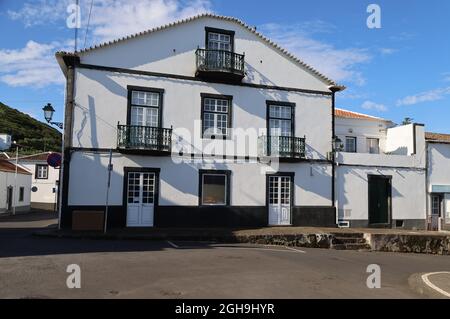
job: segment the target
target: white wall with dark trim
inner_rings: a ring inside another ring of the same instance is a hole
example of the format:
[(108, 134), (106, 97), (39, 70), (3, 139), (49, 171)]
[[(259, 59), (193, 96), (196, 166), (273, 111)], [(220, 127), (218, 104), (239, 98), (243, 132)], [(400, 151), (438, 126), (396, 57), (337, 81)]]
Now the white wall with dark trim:
[[(266, 206), (266, 175), (261, 165), (254, 163), (235, 163), (231, 161), (226, 163), (210, 164), (202, 164), (174, 163), (170, 157), (129, 156), (113, 153), (113, 169), (111, 182), (110, 199), (110, 205), (122, 205), (124, 167), (138, 167), (160, 168), (160, 199), (159, 204), (163, 206), (198, 206), (198, 193), (199, 169), (231, 170), (231, 206)], [(108, 153), (101, 153), (73, 152), (70, 167), (69, 199), (68, 204), (74, 206), (104, 205), (106, 193)], [(295, 172), (295, 206), (331, 206), (331, 165), (326, 163), (322, 164), (299, 163), (295, 164), (287, 163), (281, 163), (279, 172)]]

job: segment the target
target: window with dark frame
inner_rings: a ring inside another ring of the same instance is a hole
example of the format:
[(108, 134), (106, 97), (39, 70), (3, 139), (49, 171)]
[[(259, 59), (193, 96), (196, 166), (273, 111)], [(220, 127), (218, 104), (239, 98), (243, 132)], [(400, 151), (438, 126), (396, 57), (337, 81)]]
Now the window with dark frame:
[(234, 52), (234, 31), (225, 30), (212, 28), (205, 28), (206, 34), (206, 42), (205, 46), (207, 50), (220, 50)]
[(24, 187), (20, 187), (19, 190), (19, 202), (23, 202), (24, 200)]
[(229, 137), (231, 126), (231, 120), (232, 98), (231, 96), (222, 96), (202, 94), (202, 113), (201, 117), (202, 121), (202, 137), (211, 138), (221, 138), (225, 139)]
[(42, 164), (37, 164), (36, 166), (35, 175), (35, 179), (48, 179), (48, 165)]
[(345, 139), (345, 152), (352, 153), (356, 153), (357, 148), (356, 147), (357, 139), (356, 137), (348, 136)]
[(204, 171), (200, 170), (199, 189), (199, 197), (200, 201), (199, 204), (203, 206), (225, 206), (229, 205), (230, 201), (229, 195), (230, 189), (230, 180), (229, 182), (230, 172), (228, 171)]
[(130, 98), (129, 125), (135, 126), (160, 127), (161, 123), (160, 118), (161, 120), (161, 93), (162, 92), (150, 89), (145, 89), (131, 88), (130, 93)]
[(295, 122), (294, 115), (294, 106), (289, 103), (285, 103), (267, 102), (268, 110), (268, 135), (273, 136), (279, 136), (290, 137), (294, 136), (294, 126)]

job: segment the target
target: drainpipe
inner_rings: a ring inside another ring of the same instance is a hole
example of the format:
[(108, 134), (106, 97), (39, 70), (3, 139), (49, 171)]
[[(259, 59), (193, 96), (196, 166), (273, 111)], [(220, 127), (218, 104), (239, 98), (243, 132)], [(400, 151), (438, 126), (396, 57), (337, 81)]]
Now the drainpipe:
[(336, 85), (332, 85), (327, 88), (332, 92), (332, 112), (331, 116), (332, 120), (332, 134), (331, 138), (332, 152), (331, 160), (332, 168), (332, 189), (331, 187), (332, 195), (331, 193), (332, 206), (335, 211), (336, 221), (336, 225), (338, 222), (338, 214), (336, 200), (336, 163), (336, 151), (334, 146), (335, 132), (335, 107), (336, 109), (335, 100), (335, 93), (344, 90), (345, 88), (341, 86)]

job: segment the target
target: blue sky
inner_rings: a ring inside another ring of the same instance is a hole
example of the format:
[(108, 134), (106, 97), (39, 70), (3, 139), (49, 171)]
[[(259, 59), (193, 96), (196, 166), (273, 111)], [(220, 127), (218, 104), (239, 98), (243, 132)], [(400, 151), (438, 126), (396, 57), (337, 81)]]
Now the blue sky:
[[(320, 0), (313, 1), (213, 0), (93, 0), (89, 31), (86, 37), (86, 27), (92, 0), (80, 0), (82, 25), (79, 31), (79, 43), (89, 45), (118, 37), (206, 11), (240, 18), (285, 47), (300, 58), (347, 87), (346, 91), (337, 97), (338, 107), (391, 119), (400, 123), (404, 117), (411, 117), (417, 122), (426, 124), (428, 131), (450, 133), (450, 38), (447, 33), (450, 28), (450, 1), (436, 0), (386, 0), (350, 0), (342, 1)], [(57, 110), (54, 120), (62, 120), (64, 92), (64, 81), (53, 56), (55, 51), (62, 49), (69, 50), (73, 49), (74, 30), (66, 27), (67, 6), (76, 0), (0, 0), (0, 101), (42, 120), (42, 106), (50, 101)], [(366, 24), (367, 6), (373, 2), (381, 7), (381, 29), (369, 29)]]

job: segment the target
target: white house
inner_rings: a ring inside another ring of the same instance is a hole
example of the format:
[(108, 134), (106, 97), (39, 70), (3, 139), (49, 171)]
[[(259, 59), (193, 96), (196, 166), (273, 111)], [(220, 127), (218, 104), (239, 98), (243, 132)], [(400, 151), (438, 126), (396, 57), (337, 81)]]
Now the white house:
[(8, 150), (11, 146), (12, 142), (11, 140), (11, 136), (8, 134), (0, 133), (0, 151)]
[(338, 211), (338, 221), (341, 226), (360, 227), (385, 227), (415, 229), (426, 229), (426, 155), (424, 126), (420, 124), (413, 124), (398, 126), (388, 120), (367, 115), (340, 109), (336, 109), (336, 134), (342, 142), (342, 151), (337, 153), (336, 186), (336, 196)]
[[(32, 174), (31, 199), (31, 208), (41, 210), (56, 211), (57, 194), (59, 179), (59, 174), (60, 170), (49, 166), (47, 162), (47, 157), (53, 152), (45, 152), (37, 154), (20, 157), (18, 160), (18, 164)], [(10, 161), (15, 161), (15, 159), (10, 159)]]
[(31, 173), (18, 166), (17, 166), (5, 159), (0, 159), (0, 214), (17, 212), (28, 212), (30, 209), (30, 199), (31, 177)]
[(207, 14), (194, 17), (74, 53), (58, 52), (56, 57), (67, 80), (62, 195), (61, 227), (71, 228), (73, 217), (84, 211), (84, 218), (94, 211), (105, 211), (108, 177), (109, 150), (112, 150), (112, 167), (109, 194), (108, 227), (242, 226), (293, 225), (336, 226), (333, 185), (334, 165), (327, 155), (332, 151), (334, 94), (343, 88), (287, 52), (238, 19)]
[(450, 134), (426, 133), (427, 153), (427, 196), (428, 230), (450, 230)]

